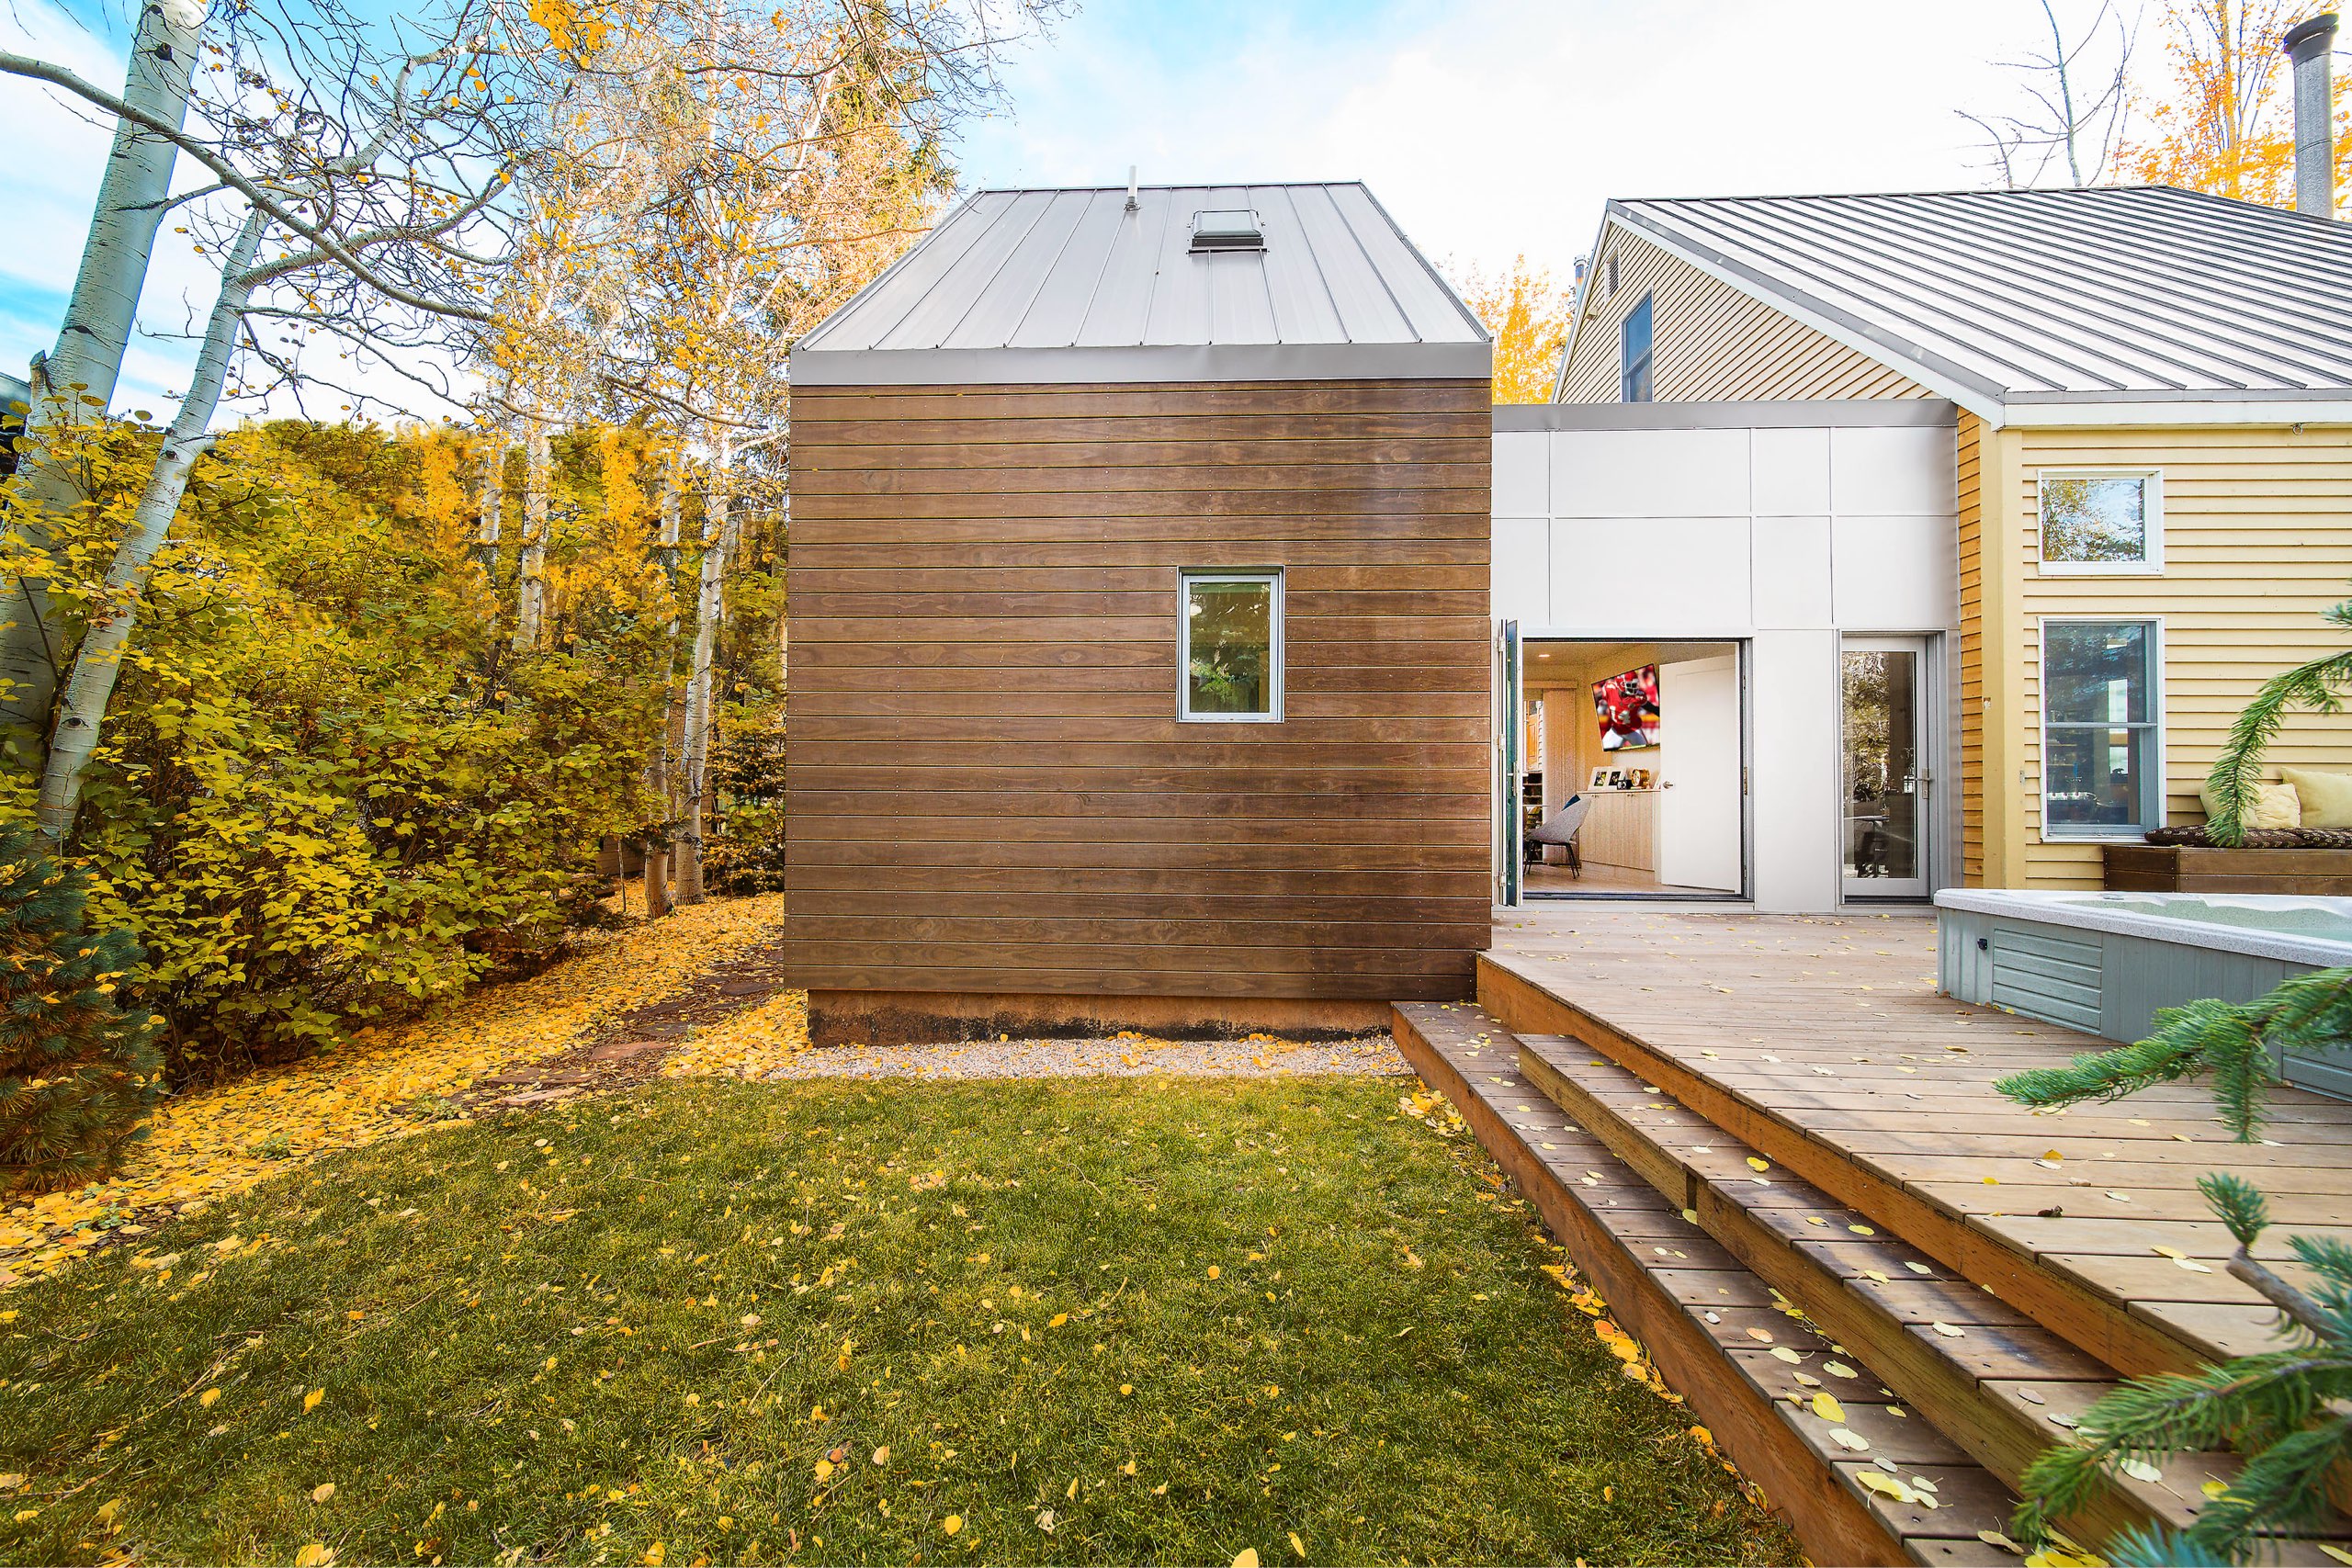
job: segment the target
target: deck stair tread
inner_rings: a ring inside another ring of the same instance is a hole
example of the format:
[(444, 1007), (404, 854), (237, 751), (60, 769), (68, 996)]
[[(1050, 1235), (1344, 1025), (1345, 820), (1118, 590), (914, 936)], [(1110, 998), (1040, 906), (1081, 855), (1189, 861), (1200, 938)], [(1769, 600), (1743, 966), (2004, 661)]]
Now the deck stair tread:
[[(1791, 1517), (1816, 1561), (1971, 1564), (2017, 1562), (1977, 1533), (2006, 1529), (2015, 1495), (1942, 1432), (1901, 1402), (1859, 1356), (1824, 1335), (1594, 1134), (1540, 1092), (1518, 1069), (1518, 1040), (1480, 1010), (1469, 1004), (1408, 1003), (1396, 1007), (1398, 1045), (1424, 1080), (1447, 1096), (1545, 1218), (1584, 1276), (1731, 1458)], [(1934, 1507), (1888, 1499), (1857, 1478), (1871, 1469), (1908, 1484), (1917, 1476), (1934, 1483)], [(1839, 1446), (1811, 1403), (1815, 1392), (1830, 1392), (1842, 1404), (1843, 1427), (1870, 1446), (1859, 1453)], [(1799, 1358), (1794, 1364), (1772, 1354), (1777, 1348)], [(1832, 1361), (1852, 1377), (1824, 1371)]]
[[(1479, 999), (1498, 1020), (1526, 1034), (1570, 1034), (1770, 1159), (1999, 1294), (2047, 1328), (2121, 1373), (2178, 1371), (2277, 1346), (2278, 1311), (2220, 1267), (2233, 1248), (2194, 1186), (2210, 1168), (2240, 1170), (2273, 1195), (2278, 1224), (2260, 1251), (2281, 1258), (2290, 1234), (2352, 1235), (2352, 1106), (2282, 1087), (2262, 1144), (2238, 1145), (2216, 1121), (2206, 1085), (2161, 1085), (2123, 1100), (2035, 1114), (1991, 1088), (2006, 1073), (2062, 1063), (2098, 1043), (2077, 1032), (1936, 995), (1931, 941), (1908, 936), (1894, 923), (1651, 917), (1645, 924), (1582, 917), (1574, 927), (1516, 939), (1480, 959)], [(2157, 1248), (2177, 1248), (2204, 1270), (2184, 1269)]]
[[(2032, 1458), (2064, 1434), (2040, 1388), (2052, 1383), (2074, 1384), (2082, 1392), (2053, 1412), (2067, 1416), (2116, 1385), (2116, 1373), (2005, 1303), (1762, 1156), (1576, 1039), (1526, 1034), (1520, 1039), (1520, 1064), (1528, 1079), (1673, 1201), (1698, 1215), (1701, 1227), (1831, 1333), (1883, 1368), (1895, 1392), (2000, 1480), (2012, 1486)], [(2204, 1504), (2203, 1483), (2228, 1479), (2238, 1468), (2233, 1456), (2209, 1453), (2175, 1459), (2155, 1483), (2119, 1478), (2109, 1500), (2081, 1525), (2100, 1533), (2143, 1521), (2184, 1528)], [(2016, 1392), (2031, 1385), (2041, 1404)]]

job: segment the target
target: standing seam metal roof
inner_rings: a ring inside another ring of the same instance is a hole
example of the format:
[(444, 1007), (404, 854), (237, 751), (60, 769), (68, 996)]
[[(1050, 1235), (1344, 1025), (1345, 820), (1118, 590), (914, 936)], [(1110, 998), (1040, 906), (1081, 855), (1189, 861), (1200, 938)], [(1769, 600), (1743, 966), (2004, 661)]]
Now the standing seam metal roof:
[[(1125, 187), (980, 191), (956, 208), (935, 230), (793, 347), (792, 378), (805, 385), (1487, 377), (1492, 354), (1486, 330), (1361, 184), (1142, 186), (1130, 214)], [(1194, 212), (1253, 209), (1263, 222), (1265, 250), (1194, 254), (1189, 249)]]
[(2174, 187), (2143, 187), (1611, 201), (1608, 219), (1799, 314), (1981, 413), (2017, 404), (2343, 398), (2352, 386), (2352, 226)]

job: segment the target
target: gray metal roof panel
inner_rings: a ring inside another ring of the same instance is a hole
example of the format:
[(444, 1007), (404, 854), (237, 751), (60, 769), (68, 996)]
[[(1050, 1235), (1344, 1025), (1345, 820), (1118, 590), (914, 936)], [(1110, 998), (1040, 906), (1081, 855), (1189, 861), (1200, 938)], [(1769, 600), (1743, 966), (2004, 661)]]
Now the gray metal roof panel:
[(1611, 203), (1611, 215), (1757, 289), (1847, 329), (1846, 335), (1996, 400), (2282, 397), (2352, 389), (2352, 317), (2340, 304), (2352, 281), (2352, 227), (2166, 186), (2086, 189), (1636, 200)]
[[(1481, 375), (1491, 361), (1487, 332), (1361, 185), (1144, 186), (1130, 214), (1124, 187), (982, 191), (961, 204), (906, 255), (794, 346), (795, 377), (808, 383), (852, 384), (862, 376), (900, 384), (911, 374), (956, 372), (951, 380), (1054, 379), (1055, 351), (1069, 352), (1069, 378), (1155, 380), (1216, 365), (1244, 378)], [(1196, 254), (1189, 250), (1194, 212), (1244, 207), (1261, 214), (1266, 249)]]

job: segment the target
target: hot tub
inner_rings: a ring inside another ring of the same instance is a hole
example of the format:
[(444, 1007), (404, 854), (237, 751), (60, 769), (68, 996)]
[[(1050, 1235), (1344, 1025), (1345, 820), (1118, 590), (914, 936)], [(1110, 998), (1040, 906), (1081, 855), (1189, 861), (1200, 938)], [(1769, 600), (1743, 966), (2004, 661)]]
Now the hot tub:
[[(2352, 898), (2266, 895), (2052, 892), (1953, 889), (1938, 893), (1939, 988), (1947, 994), (2124, 1042), (2144, 1037), (2156, 1010), (2204, 998), (2251, 1001), (2290, 975), (2352, 964)], [(2289, 1081), (2352, 1100), (2352, 1052), (2289, 1053), (2280, 1066)]]

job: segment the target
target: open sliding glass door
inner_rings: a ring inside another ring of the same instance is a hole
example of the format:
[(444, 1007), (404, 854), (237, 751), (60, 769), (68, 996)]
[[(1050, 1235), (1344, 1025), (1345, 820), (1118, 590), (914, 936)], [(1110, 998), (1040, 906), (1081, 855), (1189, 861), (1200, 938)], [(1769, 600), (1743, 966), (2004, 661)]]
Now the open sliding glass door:
[(1842, 728), (1841, 888), (1845, 897), (1926, 897), (1928, 888), (1932, 823), (1929, 713), (1927, 640), (1917, 637), (1846, 637), (1841, 647)]
[(1520, 626), (1514, 619), (1499, 622), (1494, 636), (1494, 724), (1496, 775), (1494, 798), (1495, 848), (1495, 899), (1499, 906), (1515, 907), (1521, 903), (1523, 860), (1521, 800), (1521, 795), (1522, 678)]

